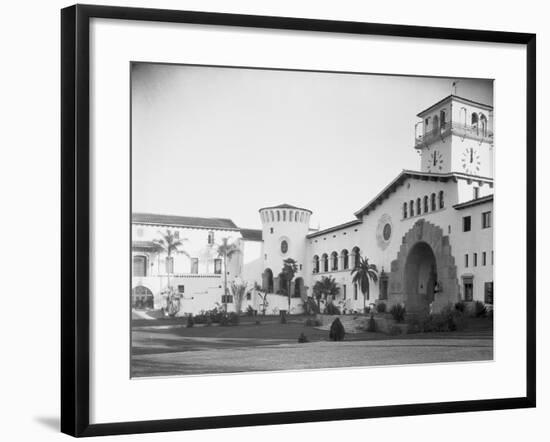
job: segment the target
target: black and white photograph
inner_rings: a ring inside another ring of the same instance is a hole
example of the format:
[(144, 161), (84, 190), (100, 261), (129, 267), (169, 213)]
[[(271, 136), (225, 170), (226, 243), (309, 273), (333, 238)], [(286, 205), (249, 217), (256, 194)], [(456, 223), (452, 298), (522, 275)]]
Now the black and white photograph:
[(495, 191), (494, 170), (495, 161), (493, 79), (415, 76), (365, 72), (340, 72), (141, 62), (130, 64), (131, 184), (131, 291), (128, 295), (131, 320), (130, 377), (136, 378), (403, 365), (475, 362), (493, 363), (493, 319), (495, 315), (494, 268), (500, 261), (494, 247), (493, 230), (499, 219), (493, 208)]

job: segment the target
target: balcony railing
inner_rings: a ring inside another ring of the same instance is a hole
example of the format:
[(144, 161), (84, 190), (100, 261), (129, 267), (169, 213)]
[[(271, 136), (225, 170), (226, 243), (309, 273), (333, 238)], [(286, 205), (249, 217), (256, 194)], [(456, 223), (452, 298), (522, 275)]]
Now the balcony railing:
[(415, 148), (419, 148), (433, 142), (446, 137), (451, 134), (480, 141), (492, 141), (493, 137), (492, 131), (479, 125), (467, 125), (453, 122), (451, 123), (446, 123), (437, 128), (433, 129), (415, 137)]

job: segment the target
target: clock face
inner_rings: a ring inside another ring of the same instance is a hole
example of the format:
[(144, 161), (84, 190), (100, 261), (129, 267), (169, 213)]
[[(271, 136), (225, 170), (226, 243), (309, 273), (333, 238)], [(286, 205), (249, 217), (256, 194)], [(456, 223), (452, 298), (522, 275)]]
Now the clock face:
[(435, 150), (429, 154), (427, 168), (428, 172), (441, 172), (443, 168), (444, 163), (442, 154), (439, 151)]
[(481, 165), (479, 152), (473, 147), (467, 147), (463, 153), (461, 161), (462, 162), (462, 166), (465, 172), (469, 174), (477, 175), (480, 170), (480, 165)]

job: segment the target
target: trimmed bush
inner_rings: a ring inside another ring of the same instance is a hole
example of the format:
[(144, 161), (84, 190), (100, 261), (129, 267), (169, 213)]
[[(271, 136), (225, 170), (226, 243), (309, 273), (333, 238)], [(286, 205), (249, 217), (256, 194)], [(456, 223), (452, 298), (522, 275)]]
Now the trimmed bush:
[(385, 313), (387, 311), (387, 307), (386, 303), (382, 302), (380, 303), (378, 303), (376, 307), (378, 313)]
[(345, 330), (339, 318), (336, 318), (332, 323), (329, 334), (329, 338), (334, 341), (340, 341), (344, 339), (345, 335)]
[(376, 322), (372, 313), (368, 321), (367, 327), (367, 331), (370, 332), (375, 332), (376, 330)]
[(487, 316), (487, 309), (484, 303), (480, 301), (476, 301), (475, 300), (473, 313), (476, 318), (483, 317)]
[(341, 313), (339, 308), (335, 305), (331, 303), (330, 303), (326, 305), (326, 307), (324, 313), (328, 315), (340, 315)]
[(462, 301), (458, 301), (454, 306), (455, 310), (459, 311), (463, 313), (464, 313), (466, 309), (466, 304)]
[(400, 335), (402, 332), (401, 327), (400, 327), (396, 325), (392, 325), (389, 330), (389, 334), (392, 335)]
[(280, 315), (280, 323), (282, 324), (286, 324), (287, 322), (286, 316), (286, 312), (282, 311)]
[(320, 313), (319, 308), (319, 307), (313, 298), (309, 297), (308, 297), (306, 301), (304, 303), (304, 308), (305, 314), (309, 315), (313, 315), (319, 313)]
[(194, 322), (195, 323), (192, 315), (189, 315), (187, 318), (187, 322), (186, 327), (188, 328), (192, 328), (194, 326)]
[(302, 332), (298, 338), (298, 343), (305, 343), (309, 342), (309, 341), (306, 335)]
[(405, 317), (406, 311), (405, 307), (400, 304), (396, 304), (391, 307), (390, 312), (390, 313), (395, 321), (399, 323), (403, 321)]

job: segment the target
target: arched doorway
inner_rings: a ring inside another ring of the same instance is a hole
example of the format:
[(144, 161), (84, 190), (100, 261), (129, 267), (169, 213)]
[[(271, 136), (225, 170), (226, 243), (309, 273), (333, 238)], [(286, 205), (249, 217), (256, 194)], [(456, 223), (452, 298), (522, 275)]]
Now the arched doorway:
[(434, 299), (434, 289), (437, 279), (437, 268), (436, 259), (432, 249), (426, 242), (418, 242), (410, 250), (406, 260), (404, 275), (404, 282), (406, 298), (406, 304), (408, 312), (426, 312), (430, 310), (430, 305)]
[(265, 269), (262, 276), (263, 282), (263, 289), (268, 293), (273, 293), (274, 291), (274, 282), (272, 269), (268, 268), (266, 269)]
[(153, 294), (151, 290), (144, 286), (137, 286), (132, 289), (132, 308), (137, 309), (154, 309), (154, 298)]
[(304, 285), (304, 283), (303, 278), (299, 277), (295, 279), (294, 284), (294, 291), (293, 296), (297, 298), (298, 298), (302, 297), (302, 293)]
[[(413, 226), (403, 236), (401, 245), (396, 257), (391, 263), (391, 271), (389, 275), (389, 287), (388, 300), (391, 305), (398, 303), (404, 304), (408, 312), (412, 312), (427, 309), (432, 302), (432, 312), (438, 312), (447, 305), (456, 303), (459, 299), (459, 286), (457, 276), (457, 269), (448, 235), (445, 235), (442, 228), (422, 218), (415, 222)], [(437, 282), (438, 288), (437, 293), (434, 293), (433, 285)]]

